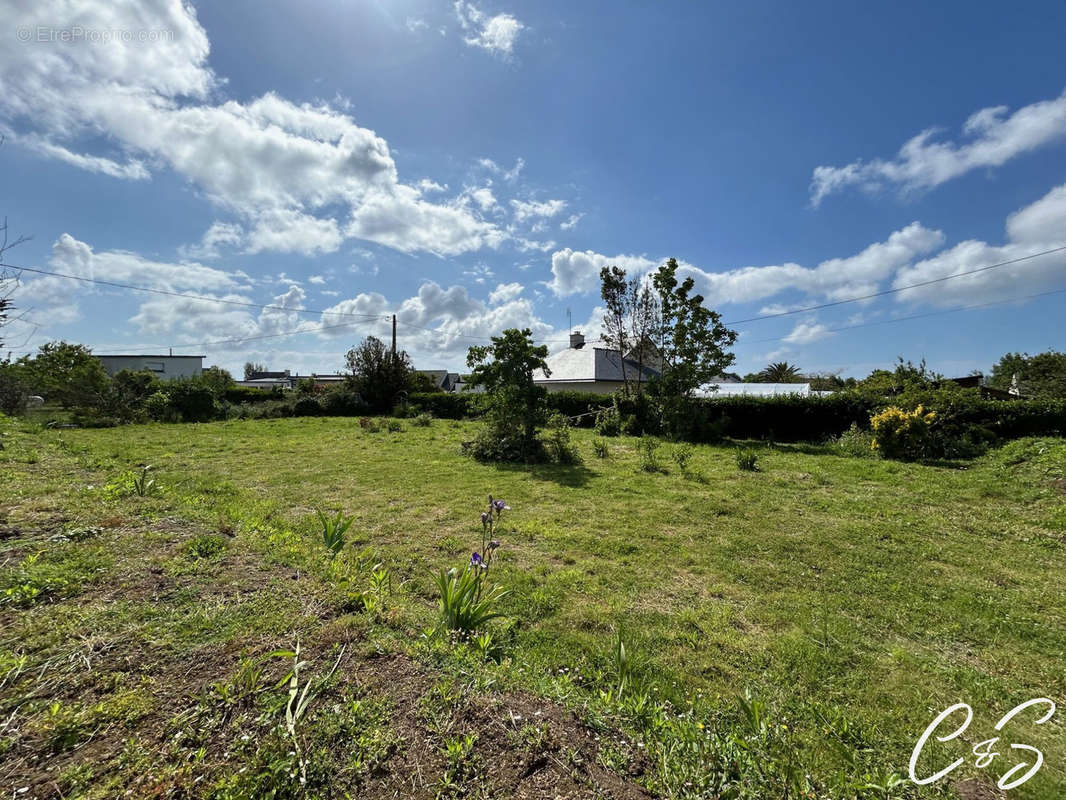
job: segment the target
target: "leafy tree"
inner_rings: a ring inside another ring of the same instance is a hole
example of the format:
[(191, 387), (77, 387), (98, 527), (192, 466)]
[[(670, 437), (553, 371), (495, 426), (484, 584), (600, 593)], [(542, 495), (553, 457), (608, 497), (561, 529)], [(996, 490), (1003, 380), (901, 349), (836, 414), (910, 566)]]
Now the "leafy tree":
[(412, 372), (410, 390), (412, 392), (424, 393), (443, 392), (443, 390), (434, 377), (426, 373), (416, 371)]
[(928, 368), (924, 359), (917, 365), (898, 356), (895, 370), (878, 369), (873, 371), (865, 378), (856, 384), (859, 389), (881, 395), (890, 394), (896, 394), (908, 390), (930, 389), (934, 383), (942, 380), (943, 376)]
[(770, 364), (759, 373), (762, 382), (773, 383), (791, 383), (801, 381), (802, 377), (800, 369), (798, 366), (790, 364), (786, 361)]
[(1041, 398), (1066, 398), (1066, 353), (1052, 350), (1034, 355), (1015, 353), (1005, 354), (993, 368), (988, 385), (1008, 391), (1016, 374), (1019, 390), (1023, 395)]
[(662, 324), (661, 302), (649, 281), (634, 278), (630, 280), (627, 294), (628, 318), (631, 346), (629, 353), (631, 359), (637, 361), (637, 395), (641, 396), (644, 382), (645, 367), (653, 365), (658, 366), (659, 356), (655, 338)]
[(703, 295), (693, 293), (695, 283), (691, 275), (679, 283), (676, 275), (678, 268), (677, 260), (671, 258), (652, 275), (652, 285), (658, 294), (660, 315), (656, 332), (657, 345), (662, 361), (662, 374), (657, 391), (666, 396), (687, 399), (700, 386), (710, 382), (736, 360), (734, 354), (726, 350), (735, 343), (738, 334), (724, 326), (718, 313), (705, 307)]
[(249, 362), (244, 363), (243, 373), (245, 381), (252, 380), (252, 376), (257, 373), (267, 372), (267, 368), (264, 364), (256, 362)]
[[(0, 347), (4, 345), (3, 333), (4, 329), (9, 323), (9, 315), (13, 305), (12, 295), (18, 283), (19, 269), (6, 262), (6, 252), (11, 249), (27, 241), (28, 237), (20, 236), (13, 240), (9, 240), (7, 220), (5, 217), (0, 224)], [(0, 136), (0, 145), (4, 137)]]
[(204, 422), (218, 417), (220, 413), (218, 398), (212, 388), (200, 378), (180, 378), (166, 382), (159, 393), (165, 397), (167, 413), (162, 416), (166, 419), (175, 414), (183, 422)]
[(118, 372), (112, 377), (112, 389), (110, 401), (111, 410), (119, 416), (127, 419), (136, 416), (142, 409), (147, 398), (161, 389), (161, 383), (154, 373), (148, 370), (130, 370), (126, 369)]
[(402, 393), (410, 391), (412, 370), (409, 357), (404, 351), (393, 352), (381, 340), (369, 335), (362, 344), (348, 351), (346, 361), (349, 374), (347, 381), (350, 389), (358, 393), (372, 411), (383, 413), (392, 409)]
[(661, 324), (660, 300), (649, 281), (636, 277), (627, 279), (625, 271), (616, 266), (608, 267), (601, 268), (601, 297), (604, 301), (606, 311), (603, 320), (602, 338), (619, 355), (623, 381), (623, 392), (626, 397), (630, 395), (630, 382), (626, 358), (636, 362), (635, 376), (637, 396), (642, 394), (645, 372), (644, 368), (656, 362), (658, 356), (655, 339)]
[(0, 412), (9, 415), (20, 413), (25, 409), (29, 394), (23, 378), (23, 370), (20, 365), (6, 361), (0, 361)]
[(218, 398), (222, 396), (227, 390), (234, 387), (234, 380), (231, 374), (226, 370), (218, 366), (213, 365), (202, 370), (201, 374), (198, 381), (207, 388)]
[(56, 340), (41, 346), (36, 357), (25, 356), (17, 362), (22, 366), (31, 389), (60, 404), (66, 408), (93, 409), (105, 406), (110, 400), (111, 381), (98, 358), (92, 355), (91, 350), (84, 346)]
[(538, 426), (544, 423), (546, 415), (545, 389), (534, 384), (533, 375), (539, 369), (550, 375), (546, 362), (547, 346), (535, 346), (530, 329), (507, 329), (498, 337), (492, 337), (492, 345), (470, 347), (466, 363), (471, 369), (471, 382), (484, 388), (488, 414), (488, 423), (475, 444), (475, 456), (488, 460), (534, 461), (542, 457), (543, 450), (537, 435)]
[(602, 336), (607, 345), (618, 352), (620, 362), (624, 395), (629, 396), (629, 385), (625, 357), (629, 343), (629, 330), (626, 322), (627, 288), (626, 271), (616, 266), (604, 266), (600, 271), (601, 285), (601, 295), (605, 308)]
[(825, 374), (821, 375), (812, 375), (808, 377), (812, 391), (839, 391), (854, 387), (857, 381), (853, 378), (842, 379), (838, 374)]

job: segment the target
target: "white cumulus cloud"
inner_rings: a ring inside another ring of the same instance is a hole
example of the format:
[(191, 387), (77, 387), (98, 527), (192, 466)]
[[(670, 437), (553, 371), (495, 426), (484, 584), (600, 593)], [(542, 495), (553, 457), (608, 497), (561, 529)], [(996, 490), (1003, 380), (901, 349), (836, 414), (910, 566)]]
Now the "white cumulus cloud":
[(924, 130), (905, 143), (893, 159), (858, 160), (843, 166), (819, 166), (814, 169), (811, 185), (811, 202), (815, 207), (827, 196), (855, 186), (870, 193), (892, 186), (906, 192), (932, 188), (976, 169), (997, 167), (1016, 157), (1066, 137), (1066, 92), (1057, 98), (1026, 105), (1009, 115), (1007, 106), (990, 107), (975, 112), (963, 125), (961, 142), (937, 140), (938, 129)]
[(513, 52), (515, 42), (525, 26), (511, 14), (501, 13), (494, 16), (487, 15), (472, 3), (458, 0), (454, 5), (456, 14), (463, 29), (467, 35), (463, 38), (467, 45), (483, 49), (495, 55), (509, 57)]
[[(266, 250), (312, 254), (335, 251), (347, 237), (362, 238), (402, 250), (454, 255), (499, 245), (508, 235), (458, 198), (430, 203), (421, 194), (440, 188), (431, 182), (413, 186), (401, 181), (387, 141), (372, 130), (356, 123), (340, 98), (332, 104), (295, 103), (271, 92), (245, 102), (220, 97), (225, 84), (208, 66), (209, 40), (191, 5), (175, 0), (44, 0), (38, 3), (17, 3), (4, 20), (9, 27), (80, 25), (84, 28), (167, 30), (175, 33), (147, 47), (140, 41), (41, 43), (0, 47), (0, 133), (37, 153), (116, 178), (149, 179), (151, 172), (169, 168), (198, 187), (214, 204), (234, 215), (247, 236), (243, 242), (250, 252)], [(202, 252), (211, 254), (211, 242), (204, 242)]]
[(499, 283), (495, 289), (489, 294), (489, 304), (495, 306), (513, 300), (523, 293), (524, 287), (521, 283), (514, 282), (508, 283)]

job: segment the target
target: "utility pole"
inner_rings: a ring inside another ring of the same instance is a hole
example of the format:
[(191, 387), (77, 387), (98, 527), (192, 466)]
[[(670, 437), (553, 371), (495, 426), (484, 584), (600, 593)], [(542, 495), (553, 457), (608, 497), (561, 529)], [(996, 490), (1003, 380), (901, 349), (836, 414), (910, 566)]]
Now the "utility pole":
[(569, 306), (567, 309), (568, 321), (569, 333), (573, 333), (572, 326), (572, 314), (571, 309)]
[(396, 316), (394, 313), (392, 316), (392, 347), (391, 349), (393, 357), (395, 357), (397, 352), (396, 333)]

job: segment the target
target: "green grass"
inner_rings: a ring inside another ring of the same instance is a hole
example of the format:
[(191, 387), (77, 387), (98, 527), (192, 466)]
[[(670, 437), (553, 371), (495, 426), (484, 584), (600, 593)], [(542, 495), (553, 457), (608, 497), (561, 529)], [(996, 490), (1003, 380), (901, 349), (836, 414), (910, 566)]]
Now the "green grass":
[[(1066, 700), (1066, 494), (1062, 489), (1066, 442), (1018, 441), (975, 462), (938, 467), (842, 456), (836, 447), (752, 445), (759, 471), (738, 470), (736, 446), (695, 446), (679, 469), (665, 443), (653, 471), (631, 437), (608, 440), (609, 458), (596, 458), (592, 432), (574, 431), (580, 465), (484, 466), (458, 454), (473, 426), (443, 421), (370, 435), (353, 419), (311, 418), (55, 431), (9, 426), (0, 456), (9, 537), (0, 539), (0, 587), (14, 598), (0, 608), (0, 677), (32, 700), (20, 709), (38, 747), (70, 751), (115, 711), (66, 700), (50, 711), (67, 675), (100, 688), (77, 660), (96, 657), (82, 639), (94, 636), (117, 686), (104, 692), (176, 716), (180, 701), (158, 687), (175, 669), (243, 647), (259, 653), (292, 645), (294, 638), (355, 641), (362, 652), (404, 650), (434, 669), (550, 697), (644, 744), (652, 757), (644, 781), (661, 793), (683, 795), (688, 734), (674, 718), (679, 711), (730, 730), (750, 725), (735, 698), (748, 692), (766, 705), (770, 724), (754, 724), (745, 736), (769, 758), (788, 750), (831, 796), (856, 796), (858, 777), (905, 771), (914, 742), (939, 710), (962, 700), (974, 706), (975, 719), (967, 741), (929, 750), (944, 764), (966, 755), (968, 763), (936, 788), (899, 787), (888, 796), (937, 796), (959, 777), (983, 775), (990, 782), (1014, 763), (1010, 740), (1041, 747), (1047, 760), (1041, 772), (1010, 797), (1059, 799), (1066, 791), (1066, 746), (1061, 715), (1040, 728), (1017, 719), (993, 768), (975, 771), (969, 745), (990, 737), (998, 716), (1033, 696)], [(511, 622), (494, 623), (495, 658), (464, 644), (419, 643), (418, 633), (436, 623), (434, 572), (465, 564), (481, 540), (480, 514), (489, 494), (507, 499), (499, 552), (489, 580), (510, 590), (501, 607)], [(330, 567), (315, 508), (354, 516), (341, 557)], [(379, 561), (392, 576), (372, 614), (345, 616)], [(376, 709), (362, 758), (379, 762), (395, 745), (379, 700), (367, 700)], [(457, 731), (443, 731), (444, 782), (459, 785), (470, 760)], [(151, 463), (157, 491), (144, 497), (108, 489), (108, 483)], [(149, 762), (173, 779), (188, 767), (151, 752), (127, 754), (126, 776)], [(629, 690), (616, 697), (615, 651), (619, 629), (625, 641)], [(109, 797), (107, 780), (72, 768), (71, 784)], [(281, 739), (246, 759), (270, 772), (286, 747)], [(116, 648), (150, 653), (149, 664), (124, 668), (110, 656)], [(166, 603), (155, 602), (141, 575), (170, 581)], [(600, 759), (624, 769), (631, 747), (611, 744)], [(356, 725), (343, 715), (318, 720), (323, 733)], [(221, 674), (202, 678), (204, 688), (234, 673), (236, 654)], [(96, 535), (53, 540), (56, 531), (98, 530)], [(215, 785), (244, 785), (232, 767)]]

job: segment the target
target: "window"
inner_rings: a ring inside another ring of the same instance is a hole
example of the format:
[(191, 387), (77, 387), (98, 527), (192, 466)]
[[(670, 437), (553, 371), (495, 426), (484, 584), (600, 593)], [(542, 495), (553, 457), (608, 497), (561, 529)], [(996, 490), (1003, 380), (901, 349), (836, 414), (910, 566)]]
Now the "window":
[(160, 373), (165, 373), (165, 367), (164, 362), (154, 361), (145, 362), (145, 369), (155, 372)]

